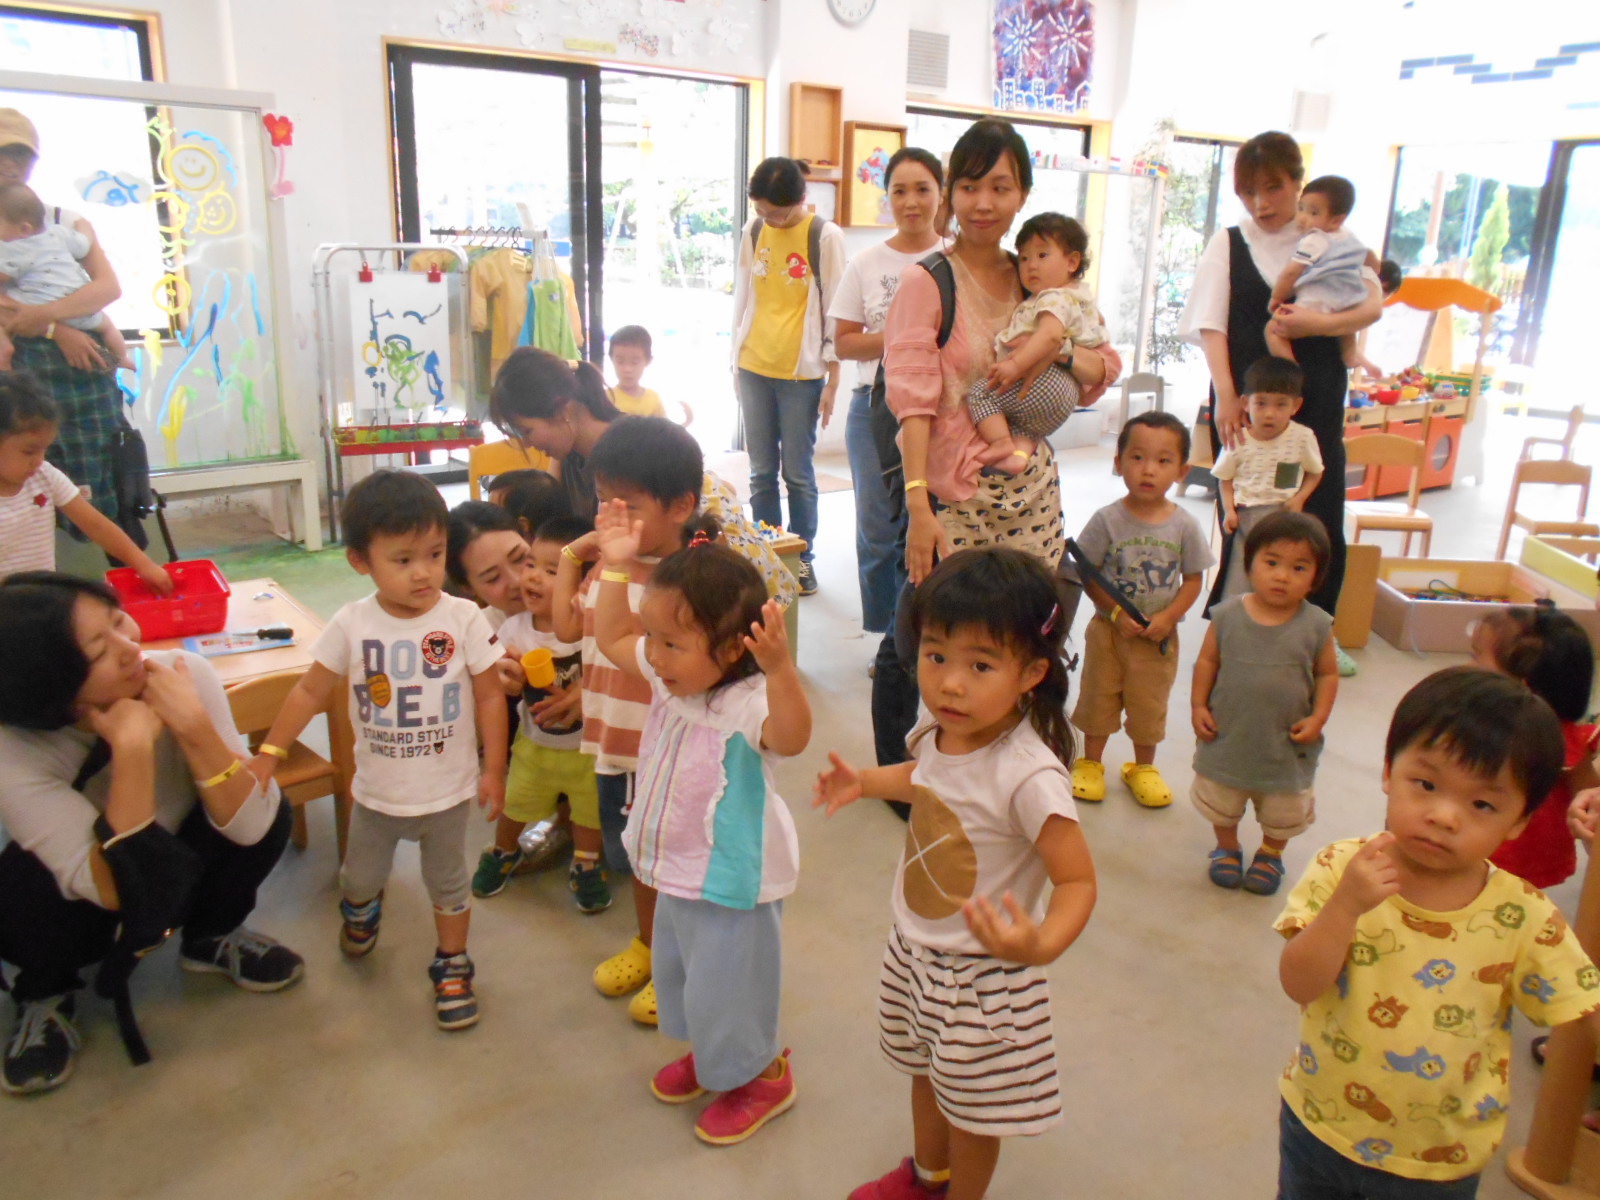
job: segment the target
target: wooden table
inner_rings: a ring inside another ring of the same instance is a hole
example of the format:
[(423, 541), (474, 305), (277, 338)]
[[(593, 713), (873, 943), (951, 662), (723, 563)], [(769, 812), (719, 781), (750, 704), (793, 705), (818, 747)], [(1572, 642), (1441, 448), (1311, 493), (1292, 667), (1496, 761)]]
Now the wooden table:
[[(323, 622), (272, 579), (229, 580), (231, 589), (226, 630), (249, 631), (274, 625), (287, 625), (294, 631), (295, 643), (285, 647), (208, 658), (224, 688), (277, 673), (304, 670), (312, 664), (311, 647), (324, 628)], [(335, 689), (326, 710), (331, 760), (340, 774), (343, 785), (335, 795), (335, 818), (340, 863), (343, 859), (349, 819), (348, 803), (340, 803), (338, 795), (348, 796), (354, 769), (354, 738), (348, 715), (346, 688)], [(182, 639), (165, 639), (141, 643), (146, 650), (182, 650)]]

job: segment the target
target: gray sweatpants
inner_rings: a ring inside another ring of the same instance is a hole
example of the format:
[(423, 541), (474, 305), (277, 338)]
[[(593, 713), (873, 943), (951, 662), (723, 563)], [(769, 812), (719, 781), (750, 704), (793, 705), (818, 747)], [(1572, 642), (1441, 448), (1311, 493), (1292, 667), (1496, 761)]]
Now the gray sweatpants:
[(353, 807), (341, 877), (344, 899), (353, 904), (364, 904), (380, 894), (390, 874), (396, 845), (402, 840), (419, 843), (423, 879), (435, 911), (446, 916), (467, 911), (470, 906), (470, 879), (465, 848), (465, 835), (471, 804), (465, 800), (447, 809), (425, 815), (400, 817), (376, 812), (357, 802)]

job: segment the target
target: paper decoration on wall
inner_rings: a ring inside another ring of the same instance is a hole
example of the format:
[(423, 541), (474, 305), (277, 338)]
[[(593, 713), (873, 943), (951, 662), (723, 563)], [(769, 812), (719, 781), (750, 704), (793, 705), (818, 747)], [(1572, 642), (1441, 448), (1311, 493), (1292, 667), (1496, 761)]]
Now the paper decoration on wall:
[(1093, 8), (1090, 0), (995, 0), (994, 50), (995, 54), (994, 107), (1007, 110), (1031, 110), (1064, 113), (1080, 110), (1089, 100), (1094, 48)]
[(659, 55), (661, 47), (661, 37), (638, 25), (630, 24), (622, 27), (618, 34), (618, 42), (622, 45), (631, 45), (648, 57), (655, 57)]
[(268, 113), (262, 116), (263, 125), (269, 136), (275, 160), (275, 178), (270, 187), (270, 196), (275, 199), (280, 199), (295, 192), (295, 185), (286, 178), (286, 149), (292, 145), (293, 121), (285, 116)]
[(367, 389), (357, 403), (375, 410), (443, 408), (449, 391), (450, 334), (445, 309), (445, 290), (441, 285), (430, 283), (426, 275), (403, 272), (377, 272), (372, 283), (354, 283), (351, 290), (349, 336)]
[(534, 48), (539, 42), (539, 29), (529, 21), (516, 23), (514, 30), (521, 45), (527, 48)]
[(151, 197), (154, 189), (150, 182), (134, 171), (123, 171), (113, 172), (102, 170), (92, 176), (77, 180), (74, 184), (83, 200), (89, 203), (118, 207), (146, 203)]
[(485, 9), (476, 0), (459, 0), (454, 4), (437, 12), (437, 23), (441, 33), (448, 37), (474, 37), (484, 32), (486, 23)]
[[(435, 15), (440, 32), (451, 39), (475, 41), (484, 39), (514, 42), (530, 49), (553, 43), (570, 52), (606, 57), (629, 51), (640, 57), (677, 56), (690, 52), (698, 43), (710, 53), (738, 50), (750, 34), (748, 25), (727, 15), (726, 0), (704, 0), (695, 7), (716, 15), (693, 17), (687, 0), (571, 0), (559, 5), (530, 0), (450, 0)], [(615, 28), (614, 41), (599, 31)]]
[(727, 51), (736, 51), (742, 46), (746, 28), (726, 16), (719, 16), (708, 21), (707, 30), (714, 42)]

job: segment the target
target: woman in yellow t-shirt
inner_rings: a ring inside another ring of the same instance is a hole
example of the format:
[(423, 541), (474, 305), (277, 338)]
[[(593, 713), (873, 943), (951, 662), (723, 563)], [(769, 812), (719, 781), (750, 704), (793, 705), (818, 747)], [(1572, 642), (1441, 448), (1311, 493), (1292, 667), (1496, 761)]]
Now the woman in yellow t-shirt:
[(818, 219), (805, 206), (805, 176), (796, 161), (775, 156), (760, 163), (751, 176), (747, 193), (757, 214), (741, 233), (735, 285), (734, 364), (751, 474), (751, 511), (756, 520), (784, 526), (778, 486), (780, 464), (789, 502), (788, 530), (808, 542), (797, 574), (802, 596), (818, 590), (812, 560), (817, 528), (818, 495), (813, 459), (819, 417), (825, 427), (832, 413), (840, 369), (824, 318), (847, 264), (843, 235), (836, 225), (825, 222), (819, 241), (818, 263), (810, 262), (811, 224)]

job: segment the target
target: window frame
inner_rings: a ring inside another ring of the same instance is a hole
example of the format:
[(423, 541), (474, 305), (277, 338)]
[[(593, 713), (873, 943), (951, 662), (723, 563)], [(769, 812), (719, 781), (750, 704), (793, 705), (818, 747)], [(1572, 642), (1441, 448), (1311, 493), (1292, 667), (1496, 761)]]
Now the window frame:
[(161, 32), (161, 19), (158, 13), (131, 10), (103, 9), (88, 10), (69, 5), (0, 3), (0, 18), (15, 17), (66, 25), (125, 29), (134, 35), (138, 44), (142, 80), (146, 82), (165, 82), (165, 66)]
[(1082, 137), (1081, 155), (1090, 155), (1094, 123), (1086, 120), (1064, 120), (1023, 113), (981, 108), (968, 108), (960, 106), (949, 106), (923, 101), (908, 101), (905, 110), (907, 118), (917, 115), (974, 122), (985, 118), (1003, 120), (1018, 126), (1049, 129), (1055, 131), (1077, 131)]

